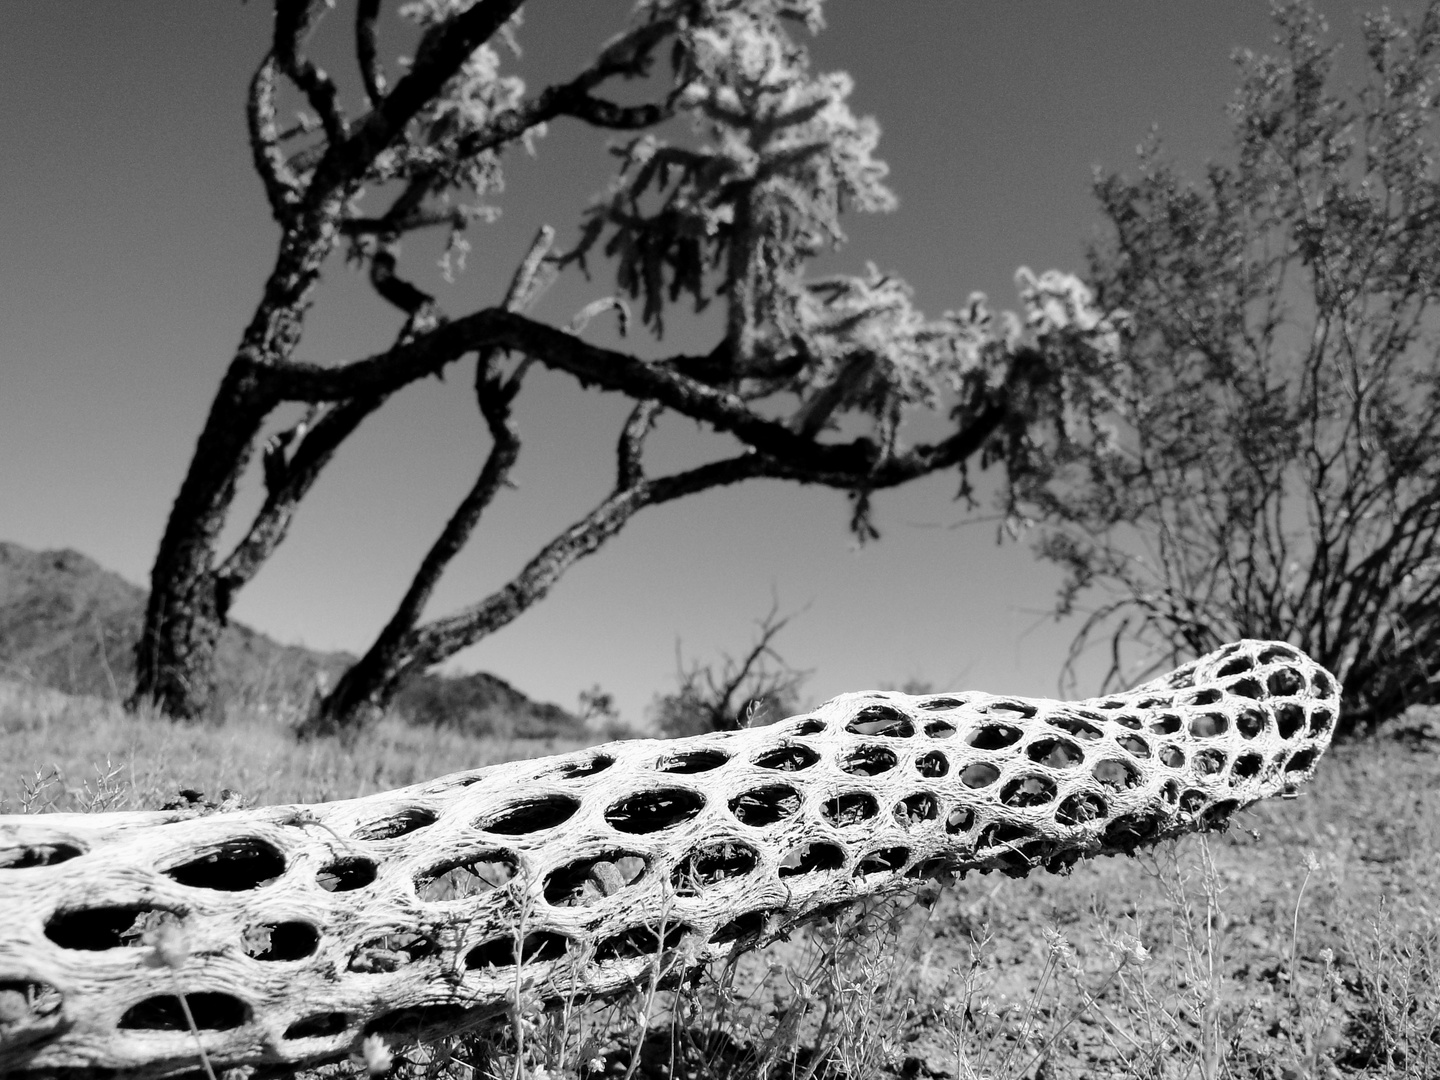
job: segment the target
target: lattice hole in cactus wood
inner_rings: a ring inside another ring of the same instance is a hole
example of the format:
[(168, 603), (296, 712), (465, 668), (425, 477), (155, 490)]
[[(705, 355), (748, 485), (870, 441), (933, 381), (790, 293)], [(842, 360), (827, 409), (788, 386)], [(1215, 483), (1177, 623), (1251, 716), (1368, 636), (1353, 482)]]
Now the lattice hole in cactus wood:
[(1060, 824), (1070, 826), (1082, 825), (1094, 820), (1103, 819), (1108, 813), (1105, 801), (1099, 795), (1088, 792), (1081, 792), (1069, 796), (1061, 802), (1056, 812), (1056, 819)]
[(1208, 749), (1197, 752), (1192, 759), (1192, 769), (1202, 775), (1210, 776), (1224, 772), (1229, 760), (1223, 752), (1213, 749)]
[(598, 856), (575, 861), (558, 868), (547, 876), (543, 894), (546, 902), (554, 906), (591, 906), (638, 882), (645, 874), (648, 866), (644, 857), (631, 852), (617, 850), (605, 852)]
[(1020, 729), (1009, 725), (996, 723), (987, 723), (978, 727), (967, 735), (965, 742), (978, 750), (999, 750), (1011, 746), (1020, 740), (1022, 734)]
[(801, 798), (797, 790), (786, 785), (770, 785), (757, 788), (737, 796), (730, 801), (729, 807), (732, 814), (743, 824), (755, 827), (769, 826), (790, 816), (800, 809)]
[(1278, 731), (1282, 738), (1289, 739), (1299, 732), (1305, 723), (1305, 712), (1299, 705), (1291, 703), (1283, 703), (1276, 708), (1275, 713)]
[(327, 892), (346, 892), (361, 889), (373, 883), (377, 874), (377, 865), (372, 860), (356, 856), (338, 858), (330, 862), (317, 873), (317, 884)]
[(427, 902), (440, 902), (467, 899), (494, 891), (507, 883), (515, 877), (517, 870), (516, 858), (508, 852), (491, 849), (455, 858), (435, 865), (415, 878), (415, 885), (418, 898)]
[(62, 843), (32, 844), (6, 850), (0, 852), (0, 870), (23, 869), (34, 867), (56, 865), (83, 854), (81, 848), (73, 844)]
[(819, 753), (811, 748), (800, 744), (787, 744), (766, 751), (753, 759), (755, 765), (772, 770), (793, 772), (812, 767), (820, 758)]
[(878, 803), (874, 796), (866, 792), (855, 791), (842, 793), (826, 801), (821, 808), (821, 813), (831, 824), (841, 828), (861, 823), (874, 817), (879, 813)]
[(818, 841), (800, 845), (788, 852), (781, 860), (778, 873), (781, 878), (811, 873), (832, 871), (843, 867), (845, 860), (845, 851), (837, 845)]
[(248, 928), (242, 936), (245, 953), (256, 960), (270, 962), (294, 961), (309, 956), (316, 951), (319, 941), (319, 932), (312, 924), (301, 921), (288, 921), (279, 923), (261, 924)]
[[(470, 950), (465, 959), (465, 967), (472, 970), (489, 967), (501, 967), (514, 966), (517, 961), (517, 936), (509, 935), (488, 941)], [(518, 959), (523, 963), (550, 961), (563, 959), (567, 953), (568, 941), (563, 935), (550, 931), (534, 931), (526, 934)]]
[(1244, 754), (1237, 758), (1232, 766), (1231, 775), (1238, 778), (1247, 779), (1258, 775), (1264, 763), (1264, 759), (1259, 753), (1251, 753)]
[(63, 909), (52, 915), (45, 925), (45, 936), (61, 948), (86, 951), (101, 951), (117, 947), (138, 946), (145, 929), (165, 914), (179, 914), (151, 905), (130, 904), (126, 905), (105, 905), (88, 908)]
[(1047, 737), (1035, 741), (1026, 748), (1026, 753), (1031, 760), (1055, 769), (1067, 769), (1081, 764), (1084, 759), (1084, 753), (1078, 745), (1065, 738), (1055, 737)]
[(598, 754), (587, 758), (563, 761), (547, 772), (540, 774), (543, 778), (574, 779), (591, 776), (607, 769), (614, 764), (614, 759), (608, 755)]
[(569, 819), (579, 808), (579, 801), (571, 797), (562, 795), (548, 795), (520, 801), (474, 823), (475, 827), (484, 831), (506, 835), (524, 835), (556, 827)]
[(1114, 791), (1123, 791), (1141, 785), (1143, 778), (1140, 770), (1131, 762), (1116, 758), (1097, 762), (1093, 769), (1093, 775), (1098, 782)]
[[(197, 1028), (201, 1030), (230, 1030), (241, 1026), (249, 1020), (250, 1010), (246, 1004), (233, 996), (219, 992), (191, 991), (186, 993), (186, 1001)], [(118, 1025), (121, 1029), (188, 1032), (189, 1024), (179, 998), (172, 995), (162, 995), (149, 998), (130, 1007), (122, 1016)]]
[(1055, 782), (1047, 777), (1039, 775), (1028, 775), (1012, 779), (1002, 788), (1000, 798), (1002, 804), (1014, 807), (1033, 807), (1047, 804), (1054, 800), (1057, 794), (1057, 788)]
[(295, 1040), (333, 1036), (343, 1033), (349, 1025), (349, 1017), (344, 1012), (325, 1012), (306, 1017), (290, 1025), (283, 1034), (284, 1040)]
[(685, 788), (669, 788), (638, 792), (614, 803), (605, 812), (605, 820), (618, 831), (635, 834), (658, 832), (689, 820), (698, 814), (705, 805), (705, 797), (698, 792)]
[(945, 823), (946, 832), (953, 835), (969, 830), (974, 823), (975, 819), (974, 811), (969, 807), (963, 806), (956, 806), (948, 813)]
[(732, 841), (704, 845), (687, 854), (671, 871), (671, 884), (678, 896), (693, 896), (708, 887), (730, 879), (741, 878), (753, 872), (758, 863), (757, 853), (747, 845)]
[(858, 746), (839, 760), (838, 764), (843, 771), (852, 775), (869, 776), (879, 775), (895, 768), (898, 763), (898, 759), (895, 753), (886, 747), (874, 745)]
[(436, 954), (438, 950), (434, 941), (422, 934), (405, 931), (399, 931), (372, 938), (366, 941), (354, 952), (347, 966), (349, 971), (361, 973), (389, 973)]
[(1150, 722), (1149, 729), (1153, 734), (1166, 735), (1172, 735), (1177, 733), (1181, 730), (1182, 722), (1178, 715), (1171, 713), (1163, 713)]
[(923, 777), (934, 778), (945, 776), (949, 770), (949, 763), (944, 753), (938, 750), (928, 752), (918, 756), (915, 761), (915, 768)]
[(671, 774), (697, 774), (707, 772), (724, 765), (730, 760), (730, 755), (726, 752), (714, 749), (682, 751), (660, 758), (656, 766), (656, 771)]
[(871, 851), (862, 856), (858, 861), (854, 873), (855, 878), (902, 870), (910, 854), (908, 847), (892, 846)]
[(642, 925), (625, 930), (605, 938), (596, 945), (595, 960), (601, 962), (617, 959), (628, 959), (651, 955), (676, 948), (691, 930), (682, 923), (666, 926), (663, 938), (650, 926)]
[(931, 696), (921, 699), (918, 703), (918, 707), (925, 711), (946, 711), (961, 707), (965, 702), (960, 698), (949, 696)]
[(1137, 758), (1141, 759), (1148, 758), (1151, 752), (1149, 743), (1139, 735), (1127, 734), (1116, 739), (1119, 746), (1128, 753)]
[(247, 891), (266, 885), (280, 876), (285, 870), (285, 858), (271, 843), (257, 838), (243, 837), (224, 841), (202, 856), (162, 871), (171, 879), (185, 886), (222, 891)]
[(962, 784), (967, 787), (977, 789), (987, 787), (999, 779), (1000, 771), (998, 767), (988, 762), (975, 762), (962, 769), (959, 775)]
[(1007, 713), (1022, 720), (1032, 718), (1038, 711), (1035, 706), (1027, 702), (1002, 700), (992, 702), (982, 708), (986, 714), (1002, 716)]
[(1305, 688), (1305, 681), (1299, 673), (1290, 668), (1281, 668), (1267, 675), (1266, 684), (1269, 694), (1277, 696), (1293, 696), (1302, 692)]
[(402, 810), (358, 827), (353, 831), (353, 837), (358, 840), (369, 841), (380, 841), (403, 837), (434, 824), (438, 819), (435, 813), (425, 808), (415, 807)]
[(896, 804), (892, 812), (895, 820), (905, 828), (910, 828), (939, 818), (939, 800), (930, 792), (917, 792), (906, 797)]
[(908, 738), (914, 736), (914, 725), (908, 715), (893, 707), (886, 705), (870, 705), (863, 708), (846, 724), (846, 730), (852, 734), (900, 738)]
[(1081, 742), (1091, 742), (1103, 738), (1103, 733), (1100, 728), (1090, 721), (1079, 716), (1062, 714), (1045, 718), (1047, 723), (1065, 732)]

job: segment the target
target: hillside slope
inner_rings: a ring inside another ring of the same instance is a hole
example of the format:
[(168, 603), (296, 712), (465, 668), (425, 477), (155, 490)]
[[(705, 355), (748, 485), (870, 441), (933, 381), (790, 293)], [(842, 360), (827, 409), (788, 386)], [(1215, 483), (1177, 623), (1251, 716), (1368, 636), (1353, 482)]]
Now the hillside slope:
[[(133, 685), (134, 648), (142, 628), (147, 592), (75, 550), (36, 551), (0, 540), (0, 675), (74, 694), (123, 699)], [(472, 734), (523, 737), (571, 736), (584, 731), (579, 719), (557, 705), (534, 702), (500, 678), (484, 672), (463, 676), (422, 675), (404, 687), (395, 708), (414, 723), (455, 727)], [(279, 642), (234, 621), (224, 630), (217, 653), (217, 675), (223, 701), (240, 705), (296, 709), (308, 701), (320, 677), (332, 682), (355, 658), (349, 654), (321, 652)]]

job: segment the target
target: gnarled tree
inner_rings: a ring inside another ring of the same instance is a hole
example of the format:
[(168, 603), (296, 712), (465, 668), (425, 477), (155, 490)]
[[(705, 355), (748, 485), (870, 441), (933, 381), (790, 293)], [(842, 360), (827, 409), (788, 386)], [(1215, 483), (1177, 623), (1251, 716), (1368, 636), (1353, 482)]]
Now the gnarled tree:
[[(384, 705), (402, 680), (500, 628), (545, 595), (565, 569), (609, 539), (640, 509), (757, 476), (828, 485), (852, 494), (856, 532), (869, 533), (868, 493), (969, 461), (1012, 458), (1085, 374), (1085, 365), (1051, 363), (1056, 351), (1089, 356), (1112, 342), (1106, 328), (1073, 305), (1052, 318), (1067, 283), (1055, 279), (1030, 293), (1031, 320), (998, 326), (980, 303), (933, 321), (919, 314), (903, 281), (873, 272), (864, 276), (806, 277), (809, 258), (840, 242), (843, 212), (884, 210), (894, 203), (875, 152), (877, 125), (850, 112), (846, 75), (817, 75), (784, 24), (820, 29), (820, 0), (646, 0), (586, 69), (533, 95), (503, 70), (497, 43), (514, 31), (522, 0), (422, 0), (399, 9), (420, 25), (414, 57), (395, 81), (380, 60), (379, 0), (354, 0), (354, 56), (367, 112), (346, 115), (336, 79), (310, 59), (307, 43), (331, 8), (318, 0), (274, 0), (274, 39), (250, 86), (248, 117), (253, 156), (281, 237), (262, 298), (217, 392), (159, 548), (138, 662), (135, 700), (154, 699), (172, 716), (197, 716), (210, 706), (213, 645), (234, 598), (284, 539), (296, 508), (344, 440), (397, 390), (475, 357), (474, 397), (492, 443), (480, 473), (422, 561), (396, 611), (364, 656), (320, 703), (310, 727), (343, 726)], [(618, 437), (613, 488), (497, 591), (452, 615), (421, 621), (436, 583), (508, 477), (521, 447), (512, 407), (536, 362), (635, 403)], [(626, 134), (608, 194), (584, 212), (575, 244), (560, 250), (547, 227), (495, 305), (456, 316), (400, 272), (400, 244), (417, 230), (447, 228), (457, 249), (481, 199), (498, 190), (503, 157), (561, 115)], [(377, 294), (407, 316), (400, 336), (368, 357), (323, 364), (297, 357), (308, 307), (328, 256), (342, 244), (365, 269)], [(581, 336), (589, 317), (635, 300), (643, 328), (658, 336), (677, 301), (724, 304), (726, 330), (709, 353), (649, 360), (589, 343)], [(663, 411), (681, 414), (734, 439), (734, 455), (677, 471), (654, 474), (644, 444)], [(620, 295), (597, 298), (566, 328), (527, 317), (526, 308), (556, 274), (601, 258), (612, 261)], [(255, 453), (262, 454), (265, 501), (233, 551), (216, 544)], [(952, 409), (954, 431), (937, 442), (908, 445), (901, 430), (910, 410)], [(298, 402), (310, 408), (303, 423), (265, 439), (267, 419)], [(653, 98), (619, 105), (608, 87), (630, 79)], [(659, 137), (660, 125), (682, 114), (693, 122), (682, 143)], [(278, 119), (289, 98), (309, 111), (290, 127)]]
[(1342, 677), (1347, 728), (1375, 723), (1411, 704), (1440, 700), (1440, 348), (1440, 176), (1435, 167), (1440, 103), (1440, 4), (1432, 2), (1412, 28), (1383, 13), (1365, 21), (1368, 81), (1354, 94), (1337, 90), (1324, 22), (1307, 2), (1276, 4), (1278, 58), (1240, 54), (1244, 81), (1233, 105), (1234, 163), (1210, 166), (1203, 184), (1184, 183), (1153, 143), (1143, 149), (1136, 177), (1103, 177), (1097, 189), (1111, 238), (1093, 253), (1090, 276), (1102, 309), (1124, 310), (1129, 326), (1100, 393), (1087, 401), (1086, 437), (1048, 444), (1014, 490), (1019, 509), (1044, 525), (1041, 551), (1070, 572), (1060, 608), (1090, 605), (1076, 650), (1093, 635), (1110, 635), (1116, 684), (1137, 677), (1123, 668), (1137, 644), (1139, 667), (1204, 652), (1235, 636), (1290, 640)]

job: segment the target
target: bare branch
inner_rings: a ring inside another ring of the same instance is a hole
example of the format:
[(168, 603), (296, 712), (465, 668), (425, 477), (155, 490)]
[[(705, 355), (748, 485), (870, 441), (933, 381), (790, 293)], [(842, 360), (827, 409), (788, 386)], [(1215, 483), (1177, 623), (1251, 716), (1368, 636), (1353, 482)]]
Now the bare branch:
[(343, 141), (332, 141), (318, 165), (306, 197), (311, 206), (318, 206), (334, 191), (359, 178), (377, 156), (399, 136), (407, 123), (439, 93), (444, 85), (461, 67), (467, 58), (513, 16), (524, 0), (480, 0), (445, 23), (428, 43), (423, 55), (376, 107), (354, 125), (353, 132)]
[(280, 137), (277, 131), (275, 108), (276, 80), (279, 68), (273, 54), (267, 54), (251, 80), (247, 101), (247, 118), (252, 159), (265, 190), (273, 218), (283, 226), (301, 199), (301, 186), (279, 147)]
[(368, 652), (388, 656), (414, 633), (414, 627), (445, 569), (466, 543), (483, 514), (505, 482), (518, 456), (520, 445), (519, 435), (510, 417), (508, 403), (492, 393), (485, 414), (494, 442), (476, 482), (457, 507), (423, 559), (397, 609)]
[(507, 291), (503, 306), (507, 311), (521, 312), (533, 305), (553, 283), (558, 273), (556, 263), (550, 256), (555, 237), (555, 230), (550, 225), (542, 225), (538, 231), (526, 255), (517, 267)]
[(721, 682), (718, 686), (712, 681), (712, 716), (715, 721), (725, 721), (714, 725), (714, 730), (736, 729), (742, 726), (740, 717), (733, 703), (734, 697), (755, 672), (759, 680), (747, 697), (753, 700), (773, 691), (775, 687), (767, 685), (768, 680), (763, 669), (766, 657), (780, 660), (771, 643), (793, 618), (793, 614), (778, 618), (778, 599), (772, 596), (772, 606), (759, 624), (760, 634), (745, 657), (737, 664), (726, 663), (726, 674), (721, 676)]
[(608, 296), (590, 302), (574, 315), (566, 328), (567, 332), (581, 335), (595, 317), (609, 311), (617, 312), (618, 331), (621, 337), (626, 336), (630, 322), (630, 308), (620, 297)]
[(412, 634), (402, 675), (422, 670), (502, 627), (545, 596), (566, 570), (582, 557), (592, 553), (623, 528), (633, 515), (643, 508), (758, 476), (769, 475), (770, 463), (759, 455), (746, 454), (654, 480), (647, 480), (611, 494), (582, 519), (551, 540), (511, 581), (481, 602), (454, 615), (418, 627)]
[(587, 343), (566, 332), (493, 307), (459, 318), (386, 353), (335, 368), (291, 361), (277, 372), (281, 393), (296, 400), (318, 401), (391, 391), (425, 375), (437, 373), (466, 353), (496, 347), (520, 352), (554, 369), (568, 372), (582, 383), (624, 393), (637, 400), (654, 399), (670, 408), (735, 436), (761, 453), (774, 457), (799, 478), (849, 488), (861, 483), (875, 489), (893, 486), (969, 458), (1012, 416), (1010, 398), (1045, 375), (1044, 358), (1017, 353), (1002, 387), (985, 392), (967, 407), (962, 426), (946, 440), (887, 455), (868, 437), (837, 444), (819, 443), (798, 434), (783, 422), (770, 420), (748, 408), (739, 396), (686, 378), (675, 370), (695, 360), (682, 356), (659, 364)]
[(641, 401), (635, 406), (625, 424), (617, 448), (616, 492), (622, 491), (636, 486), (644, 481), (643, 462), (643, 444), (663, 408), (655, 401)]
[(468, 223), (463, 212), (453, 206), (414, 210), (403, 217), (392, 217), (390, 213), (380, 218), (366, 217), (348, 218), (339, 225), (343, 235), (354, 237), (377, 235), (396, 235), (426, 228), (440, 227), (459, 228)]
[(329, 145), (337, 145), (347, 137), (347, 125), (336, 104), (337, 88), (326, 72), (301, 52), (301, 45), (323, 16), (327, 6), (322, 0), (276, 0), (273, 53), (280, 68), (301, 90), (319, 117)]
[(619, 37), (607, 47), (590, 67), (569, 82), (548, 87), (534, 98), (516, 108), (497, 115), (485, 127), (462, 140), (458, 152), (460, 157), (471, 157), (513, 141), (539, 125), (561, 116), (571, 116), (597, 127), (618, 130), (636, 130), (654, 126), (674, 115), (680, 88), (675, 89), (664, 102), (625, 106), (594, 97), (589, 91), (612, 77), (634, 77), (645, 74), (653, 49), (675, 29), (674, 20), (658, 20), (635, 28)]
[[(548, 290), (558, 276), (558, 266), (550, 254), (554, 244), (555, 232), (551, 226), (543, 225), (539, 229), (529, 249), (514, 273), (504, 301), (506, 311), (519, 312), (529, 309)], [(516, 395), (533, 358), (525, 355), (505, 383), (504, 392), (510, 399)]]
[(444, 317), (440, 312), (433, 296), (402, 278), (396, 272), (396, 243), (384, 243), (371, 255), (369, 279), (376, 292), (386, 300), (407, 314), (409, 318), (408, 333), (419, 332), (423, 327), (432, 327), (443, 321)]
[(357, 0), (355, 31), (357, 60), (366, 94), (372, 106), (380, 106), (386, 90), (386, 80), (381, 62), (378, 58), (378, 47), (376, 24), (381, 0)]
[[(362, 659), (346, 673), (312, 719), (313, 725), (324, 726), (332, 716), (346, 715), (360, 703), (383, 695), (403, 677), (401, 657), (415, 636), (415, 626), (447, 566), (464, 546), (500, 489), (506, 485), (522, 444), (510, 410), (527, 366), (523, 361), (507, 379), (499, 365), (502, 348), (493, 346), (480, 351), (475, 374), (476, 401), (492, 436), (492, 445), (478, 477), (424, 557), (397, 609)], [(554, 241), (554, 231), (546, 225), (540, 229), (513, 277), (505, 298), (505, 309), (516, 312), (534, 303), (553, 279), (554, 266), (546, 257)]]

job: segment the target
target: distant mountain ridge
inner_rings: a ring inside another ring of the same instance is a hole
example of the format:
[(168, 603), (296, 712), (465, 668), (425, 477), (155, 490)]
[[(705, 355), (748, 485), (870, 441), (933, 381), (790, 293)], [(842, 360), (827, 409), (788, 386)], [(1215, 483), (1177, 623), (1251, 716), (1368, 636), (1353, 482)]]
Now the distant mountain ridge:
[[(0, 540), (0, 676), (68, 692), (116, 699), (125, 697), (133, 685), (134, 648), (143, 625), (147, 592), (73, 549), (38, 551)], [(495, 675), (478, 673), (464, 676), (420, 675), (398, 694), (394, 707), (414, 723), (458, 728), (470, 734), (536, 738), (584, 736), (581, 720), (557, 705), (535, 702)], [(350, 655), (282, 644), (233, 620), (223, 633), (217, 652), (217, 677), (222, 701), (248, 706), (293, 708), (308, 702), (320, 678), (332, 683), (356, 658)]]

